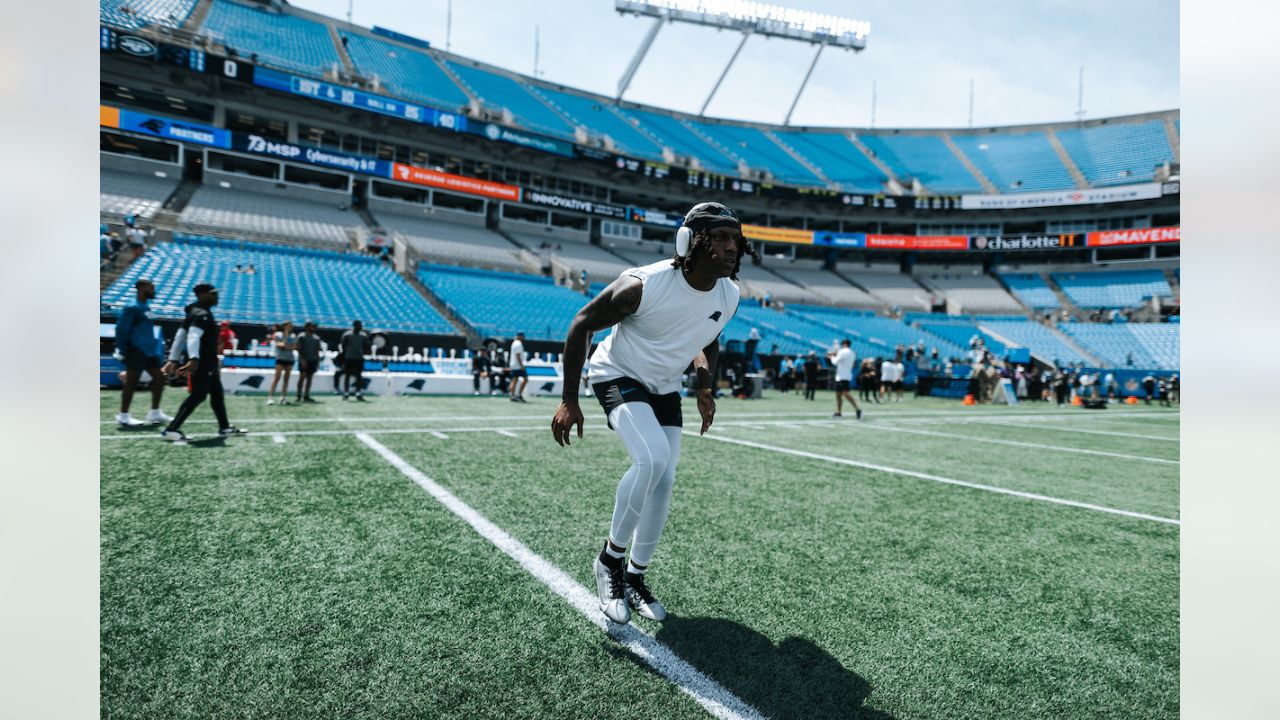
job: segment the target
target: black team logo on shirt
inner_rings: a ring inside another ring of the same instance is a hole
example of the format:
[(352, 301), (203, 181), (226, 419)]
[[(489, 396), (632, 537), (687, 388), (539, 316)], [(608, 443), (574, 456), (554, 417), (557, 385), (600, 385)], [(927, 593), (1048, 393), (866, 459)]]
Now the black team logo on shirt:
[(722, 311), (716, 311), (710, 315), (708, 319), (714, 321), (718, 321), (722, 315)]

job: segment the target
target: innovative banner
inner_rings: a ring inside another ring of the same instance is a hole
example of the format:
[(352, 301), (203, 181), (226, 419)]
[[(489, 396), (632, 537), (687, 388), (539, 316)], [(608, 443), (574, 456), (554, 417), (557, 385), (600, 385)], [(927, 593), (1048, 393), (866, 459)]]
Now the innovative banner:
[(514, 186), (457, 175), (392, 162), (392, 178), (399, 181), (444, 189), (467, 194), (519, 202), (522, 194), (521, 188)]
[(1180, 226), (1089, 232), (1087, 240), (1088, 246), (1095, 247), (1165, 243), (1180, 242)]
[(526, 203), (567, 210), (582, 212), (588, 214), (624, 220), (628, 218), (627, 208), (595, 201), (575, 198), (533, 190), (525, 190), (523, 200)]
[(1162, 183), (1151, 183), (1110, 188), (1095, 188), (1091, 189), (996, 195), (961, 195), (961, 209), (1009, 209), (1134, 201), (1159, 198), (1162, 194)]
[(748, 224), (742, 224), (742, 234), (749, 239), (767, 242), (778, 242), (796, 244), (814, 244), (814, 232), (809, 230), (777, 228)]
[(100, 106), (100, 126), (114, 128), (165, 139), (223, 148), (229, 148), (231, 143), (231, 133), (226, 130), (184, 121), (150, 115), (108, 106)]
[(1026, 234), (1018, 236), (972, 236), (970, 246), (972, 250), (993, 252), (1000, 251), (1044, 250), (1049, 250), (1084, 246), (1084, 238), (1079, 234), (1063, 234), (1055, 235), (1033, 234)]
[(915, 250), (934, 250), (963, 251), (969, 249), (969, 236), (920, 236), (867, 234), (865, 240), (865, 247), (872, 249)]
[(472, 124), (462, 129), (472, 134), (482, 135), (493, 141), (500, 141), (567, 157), (574, 157), (574, 144), (539, 135), (509, 128), (490, 123), (482, 126)]
[(467, 129), (467, 117), (403, 101), (321, 81), (258, 67), (254, 75), (254, 84), (261, 87), (302, 96), (331, 103), (382, 114), (410, 121), (461, 132)]
[(391, 177), (391, 161), (349, 155), (342, 153), (270, 140), (254, 134), (233, 133), (231, 148), (235, 150), (298, 162), (303, 162), (329, 168), (383, 177)]

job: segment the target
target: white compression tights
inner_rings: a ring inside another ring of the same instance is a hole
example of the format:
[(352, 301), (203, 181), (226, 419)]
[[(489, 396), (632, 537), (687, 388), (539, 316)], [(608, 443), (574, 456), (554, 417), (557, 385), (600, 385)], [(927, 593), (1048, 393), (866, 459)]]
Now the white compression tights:
[(630, 558), (637, 565), (648, 565), (662, 533), (669, 509), (681, 444), (681, 431), (679, 427), (660, 426), (650, 405), (642, 402), (622, 403), (610, 413), (609, 419), (631, 456), (633, 463), (621, 480), (617, 490), (610, 534), (610, 541), (620, 547), (630, 547)]

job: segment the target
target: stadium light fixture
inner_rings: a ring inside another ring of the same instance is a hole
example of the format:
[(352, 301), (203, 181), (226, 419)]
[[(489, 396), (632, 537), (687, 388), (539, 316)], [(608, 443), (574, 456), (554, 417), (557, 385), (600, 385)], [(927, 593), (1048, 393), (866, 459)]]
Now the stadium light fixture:
[(828, 45), (858, 52), (864, 49), (872, 26), (866, 21), (746, 0), (615, 0), (615, 9), (620, 13), (654, 18), (654, 22), (619, 82), (617, 98), (621, 99), (639, 66), (652, 44), (663, 22), (682, 22), (742, 32), (743, 38), (699, 111), (702, 115), (749, 37), (754, 34), (817, 44), (817, 50), (783, 122), (787, 125), (823, 50)]

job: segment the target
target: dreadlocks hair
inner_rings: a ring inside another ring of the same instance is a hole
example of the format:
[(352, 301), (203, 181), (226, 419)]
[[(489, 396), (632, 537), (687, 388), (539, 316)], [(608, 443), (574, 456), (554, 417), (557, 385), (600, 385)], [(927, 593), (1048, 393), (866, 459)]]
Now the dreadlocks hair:
[[(687, 256), (673, 256), (673, 266), (682, 270), (692, 268), (692, 262), (709, 254), (710, 240), (710, 229), (705, 228), (695, 232)], [(738, 281), (737, 275), (740, 269), (743, 256), (748, 255), (758, 261), (760, 257), (749, 240), (739, 232), (737, 247), (737, 256), (733, 270), (730, 275), (731, 280)]]

